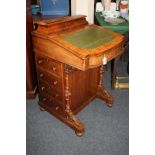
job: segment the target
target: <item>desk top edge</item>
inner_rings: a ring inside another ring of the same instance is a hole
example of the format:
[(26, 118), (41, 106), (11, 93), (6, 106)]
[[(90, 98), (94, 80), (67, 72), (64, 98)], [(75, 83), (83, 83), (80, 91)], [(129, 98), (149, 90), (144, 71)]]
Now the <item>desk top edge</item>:
[(42, 20), (37, 22), (38, 25), (46, 26), (57, 23), (61, 23), (73, 20), (81, 19), (87, 17), (84, 15), (75, 15), (73, 16), (68, 16), (58, 17), (54, 19), (48, 19)]

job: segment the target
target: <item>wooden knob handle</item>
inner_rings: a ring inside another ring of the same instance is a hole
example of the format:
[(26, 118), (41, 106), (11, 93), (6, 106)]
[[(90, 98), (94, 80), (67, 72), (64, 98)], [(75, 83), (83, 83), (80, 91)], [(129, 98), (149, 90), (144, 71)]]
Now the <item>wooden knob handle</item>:
[(58, 98), (59, 96), (59, 94), (57, 94), (56, 93), (55, 98)]
[(59, 108), (59, 106), (56, 106), (56, 110), (60, 109)]
[(44, 85), (42, 88), (41, 86), (41, 90), (44, 91), (45, 89)]
[(43, 60), (38, 60), (38, 64), (42, 64), (43, 62)]
[(42, 73), (38, 76), (43, 77), (44, 74)]
[(52, 70), (55, 71), (56, 71), (56, 67), (53, 67)]
[(56, 85), (57, 85), (58, 81), (54, 81), (53, 84)]
[(44, 98), (43, 97), (43, 101), (46, 101), (48, 99)]
[(50, 98), (49, 100), (52, 104), (53, 99)]

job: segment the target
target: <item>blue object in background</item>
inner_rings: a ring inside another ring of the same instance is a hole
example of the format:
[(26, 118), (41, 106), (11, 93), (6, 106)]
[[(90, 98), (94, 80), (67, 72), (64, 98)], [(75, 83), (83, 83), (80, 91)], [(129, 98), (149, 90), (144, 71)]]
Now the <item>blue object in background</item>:
[(37, 15), (40, 11), (40, 6), (38, 5), (31, 5), (31, 11), (33, 15)]
[(42, 15), (69, 15), (69, 0), (43, 0), (39, 1), (41, 2), (41, 11)]

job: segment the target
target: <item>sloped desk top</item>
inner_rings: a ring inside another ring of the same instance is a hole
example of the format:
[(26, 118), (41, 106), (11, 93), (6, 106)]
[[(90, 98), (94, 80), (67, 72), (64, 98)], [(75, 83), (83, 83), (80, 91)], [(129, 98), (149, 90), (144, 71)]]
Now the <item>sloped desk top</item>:
[[(59, 17), (57, 20), (47, 20), (39, 22), (37, 31), (33, 31), (33, 35), (38, 37), (33, 37), (33, 39), (36, 43), (38, 40), (39, 44), (34, 44), (34, 51), (38, 49), (44, 51), (44, 54), (57, 60), (64, 63), (72, 66), (81, 70), (85, 70), (96, 67), (101, 65), (102, 63), (103, 56), (107, 57), (107, 61), (109, 61), (120, 54), (122, 52), (123, 40), (123, 36), (117, 33), (107, 29), (98, 26), (93, 24), (89, 25), (85, 20), (85, 16), (73, 16), (69, 18), (63, 17), (60, 21)], [(63, 31), (59, 31), (59, 28), (63, 29)], [(63, 25), (63, 27), (60, 26)]]

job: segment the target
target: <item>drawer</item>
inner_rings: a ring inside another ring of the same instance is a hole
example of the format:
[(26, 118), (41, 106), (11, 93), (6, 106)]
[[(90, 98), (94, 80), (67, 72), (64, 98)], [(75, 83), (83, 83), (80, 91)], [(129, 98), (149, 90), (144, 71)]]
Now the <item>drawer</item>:
[(53, 74), (50, 74), (43, 70), (38, 67), (37, 69), (38, 79), (38, 80), (42, 80), (46, 82), (46, 84), (47, 82), (49, 86), (54, 89), (62, 91), (62, 84), (61, 79), (57, 77), (52, 75)]
[(59, 107), (64, 108), (63, 102), (60, 102), (56, 100), (51, 96), (45, 93), (41, 93), (43, 94), (39, 94), (39, 100), (43, 103), (51, 107), (52, 108), (56, 109), (56, 111)]
[(42, 93), (47, 93), (47, 94), (52, 96), (55, 100), (62, 101), (63, 99), (62, 93), (61, 90), (57, 90), (53, 88), (45, 82), (41, 80), (37, 81), (39, 82), (39, 91), (42, 95)]
[(47, 104), (49, 106), (53, 105), (54, 103), (52, 99), (53, 98), (49, 98), (51, 97), (45, 94), (39, 94), (39, 100), (45, 104)]
[(36, 54), (38, 55), (35, 56), (36, 64), (36, 65), (43, 68), (44, 69), (45, 69), (50, 72), (56, 75), (61, 76), (62, 72), (62, 64), (60, 62), (54, 61), (54, 60), (44, 56)]
[(123, 45), (122, 43), (117, 46), (111, 49), (110, 49), (99, 55), (93, 55), (89, 56), (86, 62), (87, 63), (88, 61), (89, 67), (90, 68), (94, 68), (99, 66), (103, 64), (103, 57), (105, 57), (107, 61), (108, 62), (120, 55), (123, 51)]

